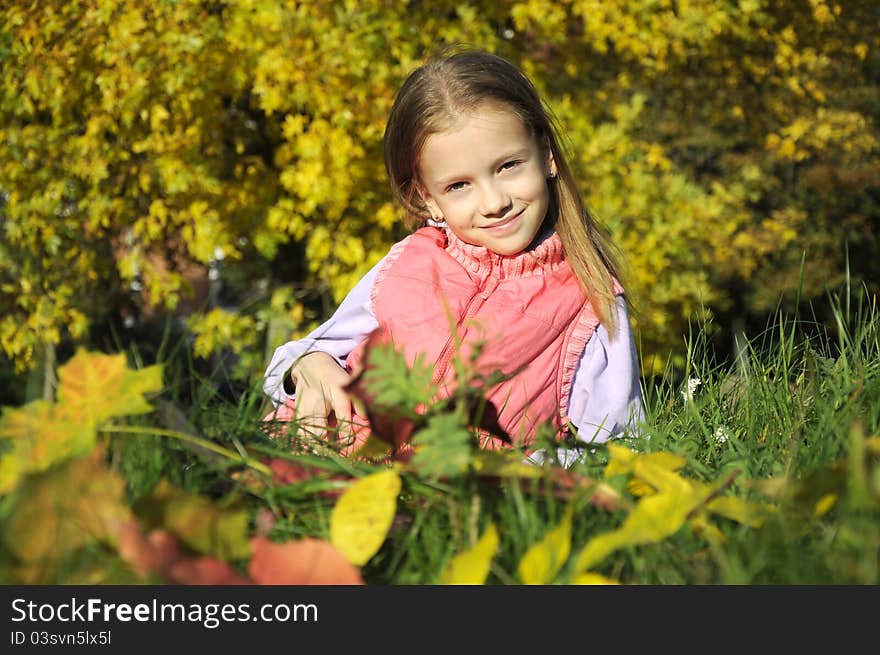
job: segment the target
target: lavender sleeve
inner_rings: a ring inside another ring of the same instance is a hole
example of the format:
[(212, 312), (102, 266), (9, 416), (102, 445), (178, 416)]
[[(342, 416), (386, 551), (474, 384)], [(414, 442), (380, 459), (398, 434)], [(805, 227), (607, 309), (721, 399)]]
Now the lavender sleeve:
[(276, 349), (264, 375), (263, 389), (277, 407), (292, 396), (285, 391), (283, 381), (286, 374), (299, 357), (309, 352), (321, 351), (331, 355), (343, 367), (347, 355), (372, 332), (378, 325), (371, 306), (371, 293), (377, 272), (382, 262), (381, 260), (352, 289), (329, 319), (302, 339), (285, 343)]
[(639, 421), (644, 421), (644, 410), (640, 387), (638, 359), (624, 297), (618, 297), (617, 302), (619, 328), (616, 337), (612, 340), (604, 325), (599, 325), (580, 357), (573, 379), (568, 412), (570, 420), (577, 426), (579, 439), (587, 443), (603, 442), (629, 429), (637, 428)]

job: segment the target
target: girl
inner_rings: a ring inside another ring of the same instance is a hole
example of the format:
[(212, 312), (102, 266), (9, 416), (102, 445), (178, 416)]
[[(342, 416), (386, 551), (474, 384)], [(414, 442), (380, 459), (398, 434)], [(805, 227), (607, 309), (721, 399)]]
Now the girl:
[(562, 437), (572, 424), (583, 443), (601, 442), (635, 426), (643, 415), (636, 352), (612, 246), (584, 206), (549, 115), (531, 82), (510, 62), (488, 53), (468, 51), (433, 60), (411, 73), (397, 94), (384, 134), (385, 163), (393, 191), (415, 232), (397, 244), (354, 288), (327, 322), (303, 339), (278, 347), (266, 371), (264, 389), (278, 409), (269, 418), (296, 421), (324, 433), (333, 414), (341, 427), (351, 424), (352, 404), (344, 389), (359, 364), (366, 338), (380, 326), (411, 361), (420, 353), (434, 363), (442, 394), (449, 391), (452, 350), (449, 311), (454, 318), (465, 357), (474, 343), (482, 344), (477, 364), (487, 370), (522, 371), (487, 392), (503, 428), (528, 452), (538, 424), (550, 421)]

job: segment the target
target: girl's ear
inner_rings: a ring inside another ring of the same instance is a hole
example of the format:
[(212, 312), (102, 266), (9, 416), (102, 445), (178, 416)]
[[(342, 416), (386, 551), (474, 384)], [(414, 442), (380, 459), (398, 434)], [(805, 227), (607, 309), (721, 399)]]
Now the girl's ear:
[(547, 167), (546, 169), (547, 173), (547, 177), (552, 179), (556, 177), (558, 172), (555, 160), (553, 154), (552, 150), (548, 145), (546, 146), (547, 158)]
[(434, 221), (441, 222), (445, 220), (439, 207), (430, 194), (419, 185), (417, 188), (418, 193)]

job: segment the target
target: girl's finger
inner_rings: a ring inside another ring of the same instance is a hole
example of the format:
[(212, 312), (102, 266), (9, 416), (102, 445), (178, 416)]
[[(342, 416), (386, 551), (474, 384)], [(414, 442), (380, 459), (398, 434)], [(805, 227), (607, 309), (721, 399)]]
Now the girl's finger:
[(325, 435), (327, 428), (327, 415), (328, 411), (325, 403), (323, 397), (315, 398), (313, 394), (307, 393), (298, 398), (296, 406), (297, 433), (304, 437), (314, 437), (321, 438)]
[(351, 404), (347, 396), (340, 391), (338, 394), (334, 394), (331, 398), (334, 413), (336, 418), (337, 428), (337, 434), (339, 441), (346, 442), (350, 440), (352, 436), (351, 420), (352, 416), (351, 408)]

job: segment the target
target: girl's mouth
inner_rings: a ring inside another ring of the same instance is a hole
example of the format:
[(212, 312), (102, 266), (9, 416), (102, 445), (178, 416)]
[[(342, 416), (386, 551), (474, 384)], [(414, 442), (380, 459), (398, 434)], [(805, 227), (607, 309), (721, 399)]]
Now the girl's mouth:
[(483, 226), (481, 229), (493, 231), (504, 231), (513, 227), (518, 221), (526, 209), (523, 209), (512, 215), (489, 225)]

